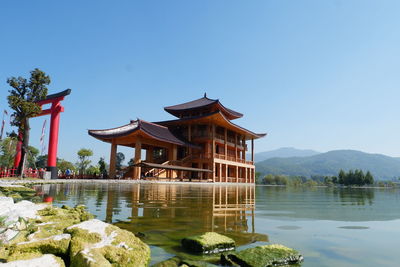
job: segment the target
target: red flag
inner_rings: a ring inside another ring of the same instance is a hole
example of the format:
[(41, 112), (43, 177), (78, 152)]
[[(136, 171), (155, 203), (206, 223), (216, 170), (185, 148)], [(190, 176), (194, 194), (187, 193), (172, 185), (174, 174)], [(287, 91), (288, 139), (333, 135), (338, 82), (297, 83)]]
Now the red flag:
[(45, 149), (44, 139), (45, 137), (45, 132), (46, 124), (47, 120), (45, 120), (42, 127), (42, 131), (40, 139), (40, 143), (42, 147), (41, 155), (42, 153), (43, 155), (43, 153)]
[(4, 129), (5, 123), (5, 119), (3, 119), (2, 122), (1, 131), (0, 136), (0, 140), (2, 140)]

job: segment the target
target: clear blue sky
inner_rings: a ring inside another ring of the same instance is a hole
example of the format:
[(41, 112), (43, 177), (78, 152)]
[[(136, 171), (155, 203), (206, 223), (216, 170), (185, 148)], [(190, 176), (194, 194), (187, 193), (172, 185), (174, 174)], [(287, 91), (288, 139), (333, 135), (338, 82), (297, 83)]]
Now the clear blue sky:
[[(285, 146), (326, 151), (336, 149), (354, 149), (400, 157), (400, 126), (399, 122), (400, 80), (400, 1), (337, 0), (289, 1), (185, 1), (33, 1), (3, 0), (0, 7), (0, 108), (8, 108), (6, 98), (9, 89), (5, 79), (11, 76), (28, 76), (31, 69), (38, 67), (51, 76), (50, 93), (72, 88), (72, 94), (64, 101), (65, 111), (61, 118), (59, 156), (75, 163), (77, 150), (82, 147), (93, 148), (95, 161), (101, 156), (109, 157), (109, 145), (87, 135), (87, 129), (100, 129), (118, 126), (138, 117), (150, 121), (154, 121), (173, 118), (162, 107), (200, 98), (206, 91), (209, 98), (219, 98), (223, 104), (244, 114), (236, 123), (256, 132), (268, 132), (268, 137), (256, 141), (256, 153)], [(38, 146), (43, 117), (32, 120), (31, 144)], [(127, 159), (132, 157), (134, 149), (123, 149)]]

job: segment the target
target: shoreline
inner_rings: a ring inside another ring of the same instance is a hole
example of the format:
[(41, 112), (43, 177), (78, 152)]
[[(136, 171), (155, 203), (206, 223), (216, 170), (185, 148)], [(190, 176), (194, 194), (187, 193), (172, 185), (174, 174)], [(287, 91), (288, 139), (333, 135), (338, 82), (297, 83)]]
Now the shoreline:
[(54, 179), (50, 180), (34, 179), (0, 179), (0, 185), (5, 184), (65, 184), (88, 183), (116, 184), (166, 184), (189, 185), (201, 185), (210, 186), (215, 185), (238, 186), (256, 186), (256, 184), (250, 183), (225, 183), (217, 182), (213, 183), (209, 182), (192, 182), (170, 181), (159, 181), (133, 180), (99, 179)]
[[(304, 187), (303, 185), (299, 186), (277, 185), (273, 185), (245, 183), (237, 183), (215, 182), (216, 183), (209, 182), (193, 182), (171, 181), (142, 180), (129, 180), (107, 179), (54, 179), (50, 180), (36, 179), (26, 179), (0, 178), (0, 185), (25, 184), (37, 185), (44, 184), (75, 184), (82, 183), (86, 184), (90, 183), (107, 184), (160, 184), (191, 185), (212, 186), (216, 185), (221, 186), (221, 185), (228, 186), (249, 186), (272, 187)], [(359, 189), (396, 189), (400, 187), (390, 187), (368, 186), (359, 187), (353, 186), (334, 186), (320, 185), (310, 186), (316, 188), (336, 188)]]

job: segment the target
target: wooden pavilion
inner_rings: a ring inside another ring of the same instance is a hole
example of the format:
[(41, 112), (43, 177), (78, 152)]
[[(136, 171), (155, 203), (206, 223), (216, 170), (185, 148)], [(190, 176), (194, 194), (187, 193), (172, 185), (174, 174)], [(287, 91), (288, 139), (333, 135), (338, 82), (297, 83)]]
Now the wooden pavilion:
[[(257, 134), (235, 124), (230, 121), (244, 116), (242, 114), (227, 108), (218, 100), (209, 99), (205, 94), (203, 98), (173, 106), (163, 108), (178, 119), (156, 122), (149, 122), (139, 119), (132, 121), (128, 124), (116, 128), (101, 130), (88, 130), (89, 135), (111, 144), (110, 167), (109, 174), (112, 179), (116, 174), (116, 160), (117, 146), (120, 145), (135, 148), (134, 164), (128, 176), (134, 179), (163, 179), (161, 178), (195, 181), (246, 183), (255, 183), (254, 150), (254, 140), (262, 137), (267, 134)], [(251, 159), (246, 159), (247, 141), (251, 144)], [(146, 150), (144, 160), (142, 160), (142, 150)]]

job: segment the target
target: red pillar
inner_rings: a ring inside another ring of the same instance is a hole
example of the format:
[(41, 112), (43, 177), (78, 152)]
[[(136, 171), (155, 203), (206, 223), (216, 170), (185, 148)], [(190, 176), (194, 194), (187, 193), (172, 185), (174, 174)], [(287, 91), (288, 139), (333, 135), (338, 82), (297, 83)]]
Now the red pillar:
[(20, 132), (19, 131), (17, 144), (16, 147), (16, 154), (14, 160), (14, 168), (18, 168), (19, 164), (21, 160), (22, 148), (22, 138), (23, 134)]
[(58, 140), (59, 128), (60, 114), (63, 110), (63, 108), (60, 103), (60, 101), (57, 101), (52, 103), (51, 111), (50, 128), (49, 141), (48, 154), (48, 158), (47, 171), (51, 171), (51, 179), (57, 179), (58, 177), (58, 171), (56, 166), (57, 162), (57, 156)]

